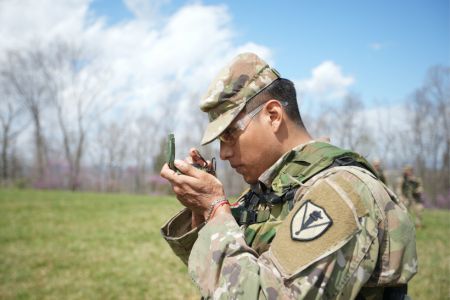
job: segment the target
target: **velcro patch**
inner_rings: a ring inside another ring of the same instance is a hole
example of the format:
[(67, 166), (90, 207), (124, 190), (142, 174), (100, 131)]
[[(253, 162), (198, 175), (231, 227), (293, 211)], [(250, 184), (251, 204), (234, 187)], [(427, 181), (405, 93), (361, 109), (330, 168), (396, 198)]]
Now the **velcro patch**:
[(298, 210), (295, 214), (292, 219), (291, 226), (291, 239), (299, 241), (310, 241), (315, 239), (322, 235), (332, 224), (332, 219), (328, 215), (325, 210), (321, 207), (316, 205), (309, 200), (307, 200)]
[(342, 198), (344, 196), (341, 191), (337, 191), (334, 186), (329, 184), (326, 180), (318, 180), (303, 197), (303, 199), (297, 202), (290, 213), (280, 226), (269, 250), (269, 254), (271, 258), (284, 277), (291, 278), (309, 266), (323, 258), (333, 253), (344, 245), (358, 232), (359, 228), (358, 218), (355, 207), (352, 202)]

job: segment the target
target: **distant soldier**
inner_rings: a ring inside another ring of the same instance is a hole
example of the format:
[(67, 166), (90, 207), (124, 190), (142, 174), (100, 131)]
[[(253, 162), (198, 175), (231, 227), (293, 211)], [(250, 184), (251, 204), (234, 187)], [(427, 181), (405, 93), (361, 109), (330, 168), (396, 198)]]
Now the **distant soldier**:
[(408, 209), (410, 213), (414, 218), (416, 227), (420, 228), (422, 225), (422, 213), (424, 208), (422, 202), (422, 184), (420, 178), (414, 176), (413, 168), (409, 165), (404, 167), (402, 177), (399, 181), (399, 193), (404, 204)]
[(387, 185), (387, 183), (383, 168), (381, 165), (381, 161), (379, 159), (375, 159), (372, 163), (372, 165), (377, 173), (378, 177), (383, 183)]

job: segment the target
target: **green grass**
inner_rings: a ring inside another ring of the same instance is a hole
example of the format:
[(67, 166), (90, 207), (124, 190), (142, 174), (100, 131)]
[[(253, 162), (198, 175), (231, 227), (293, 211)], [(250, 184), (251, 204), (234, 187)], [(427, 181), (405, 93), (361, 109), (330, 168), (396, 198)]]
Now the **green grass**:
[[(176, 199), (169, 197), (158, 197), (23, 190), (0, 189), (0, 299), (198, 299), (199, 295), (187, 274), (186, 268), (173, 254), (160, 235), (159, 229), (166, 219), (181, 208)], [(449, 299), (450, 237), (449, 233), (450, 211), (426, 211), (424, 222), (427, 226), (417, 232), (420, 271), (410, 284), (410, 295), (415, 299)]]
[(0, 190), (0, 299), (175, 299), (198, 298), (198, 294), (187, 274), (186, 268), (171, 252), (159, 232), (159, 228), (169, 216), (179, 210), (180, 206), (175, 199), (167, 197), (154, 197), (42, 191), (26, 191)]
[(446, 210), (429, 210), (424, 212), (423, 228), (417, 229), (416, 234), (417, 248), (419, 264), (419, 272), (411, 281), (409, 287), (409, 291), (414, 299), (450, 299), (450, 211)]

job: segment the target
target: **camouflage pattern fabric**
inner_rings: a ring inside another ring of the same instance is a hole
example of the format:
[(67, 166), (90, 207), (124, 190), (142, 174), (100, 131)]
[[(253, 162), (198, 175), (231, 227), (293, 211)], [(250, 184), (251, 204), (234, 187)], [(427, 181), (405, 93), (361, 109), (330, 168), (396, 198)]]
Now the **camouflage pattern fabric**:
[[(286, 203), (275, 205), (269, 209), (270, 218), (262, 223), (253, 224), (247, 227), (239, 227), (234, 218), (228, 215), (216, 217), (199, 231), (189, 257), (189, 272), (205, 298), (224, 299), (321, 299), (325, 298), (350, 299), (360, 296), (380, 298), (383, 290), (380, 286), (404, 284), (417, 272), (417, 264), (414, 234), (414, 229), (403, 207), (389, 190), (367, 171), (356, 167), (335, 167), (316, 175), (307, 181), (297, 192), (295, 206), (290, 212)], [(332, 217), (334, 223), (324, 233), (310, 242), (300, 242), (292, 239), (291, 221), (307, 201), (318, 204)], [(268, 185), (280, 180), (280, 170), (293, 169), (288, 166), (299, 163), (292, 162), (293, 157), (300, 158), (316, 143), (297, 148), (298, 153), (289, 160), (283, 157), (261, 177), (261, 185)], [(268, 209), (259, 206), (259, 210)], [(352, 216), (343, 218), (339, 215)]]
[(193, 245), (197, 239), (198, 233), (202, 226), (191, 228), (192, 212), (188, 209), (183, 209), (183, 210), (170, 219), (161, 229), (161, 233), (171, 247), (173, 252), (180, 258), (185, 265), (187, 265), (189, 256), (191, 252)]
[[(283, 156), (270, 168), (260, 176), (259, 180), (260, 184), (252, 187), (253, 191), (270, 190), (280, 195), (288, 189), (299, 186), (319, 172), (331, 166), (336, 157), (351, 157), (356, 161), (364, 165), (374, 173), (374, 171), (366, 160), (356, 153), (336, 147), (328, 143), (324, 142), (311, 141), (310, 143), (304, 144), (297, 147)], [(266, 251), (275, 235), (278, 226), (286, 217), (292, 208), (289, 203), (283, 203), (278, 205), (272, 205), (262, 204), (258, 206), (258, 217), (260, 217), (260, 221), (245, 227), (245, 238), (247, 243), (259, 253)], [(233, 205), (232, 210), (235, 216), (235, 211), (239, 211), (244, 204), (242, 196), (239, 202)]]
[(232, 62), (221, 70), (217, 77), (213, 80), (208, 89), (206, 94), (202, 98), (200, 106), (201, 110), (208, 113), (210, 123), (208, 125), (200, 144), (204, 145), (212, 141), (220, 135), (237, 116), (242, 110), (247, 102), (269, 85), (280, 77), (278, 72), (272, 68), (263, 60), (253, 53), (243, 53), (234, 58)]
[(385, 184), (387, 184), (386, 175), (385, 177), (384, 170), (381, 168), (377, 168), (379, 169), (376, 169), (377, 174), (379, 179)]
[(377, 176), (384, 184), (388, 185), (385, 174), (384, 175), (384, 170), (379, 159), (374, 159), (376, 160), (372, 161), (372, 165), (374, 168), (376, 172)]
[(423, 190), (421, 181), (418, 177), (412, 176), (404, 176), (399, 179), (398, 188), (398, 192), (402, 201), (407, 208), (414, 220), (416, 227), (420, 227), (423, 225), (422, 218), (424, 207), (422, 203), (422, 194)]

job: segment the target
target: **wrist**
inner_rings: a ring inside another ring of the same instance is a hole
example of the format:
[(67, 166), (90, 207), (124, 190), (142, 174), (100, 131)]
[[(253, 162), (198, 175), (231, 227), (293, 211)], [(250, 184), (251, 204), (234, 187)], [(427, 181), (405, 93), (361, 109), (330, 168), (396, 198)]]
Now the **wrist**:
[(205, 220), (204, 216), (196, 213), (192, 212), (191, 224), (191, 228), (195, 228), (204, 223), (205, 221)]
[(216, 207), (213, 211), (208, 221), (210, 221), (216, 217), (225, 214), (231, 214), (230, 204), (228, 202), (217, 206)]
[(225, 205), (229, 206), (229, 203), (225, 196), (218, 198), (211, 202), (209, 207), (207, 211), (204, 214), (205, 222), (208, 222), (210, 218), (214, 215), (215, 211), (217, 208), (222, 206)]

